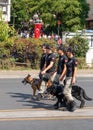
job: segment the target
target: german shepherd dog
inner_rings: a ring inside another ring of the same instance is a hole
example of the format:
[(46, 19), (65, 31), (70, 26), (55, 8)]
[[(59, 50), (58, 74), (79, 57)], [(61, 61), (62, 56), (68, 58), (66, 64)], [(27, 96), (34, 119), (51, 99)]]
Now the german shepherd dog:
[[(63, 92), (64, 86), (59, 84), (54, 83), (53, 84), (51, 80), (48, 80), (46, 85), (47, 87), (46, 92), (47, 92), (55, 96), (56, 96), (57, 100), (57, 104), (56, 102), (57, 106), (56, 109), (60, 108), (59, 107), (59, 104), (62, 104), (62, 102), (65, 102), (66, 105), (66, 100), (64, 95)], [(80, 108), (83, 108), (85, 105), (85, 100), (91, 101), (93, 99), (89, 97), (88, 97), (84, 89), (79, 86), (75, 85), (73, 85), (72, 88), (72, 96), (74, 97), (81, 102), (80, 104)]]
[(40, 88), (41, 86), (42, 80), (38, 78), (32, 78), (30, 74), (28, 74), (23, 80), (22, 82), (25, 86), (27, 83), (31, 85), (31, 87), (33, 90), (33, 98), (36, 94), (36, 90), (39, 90), (40, 92)]

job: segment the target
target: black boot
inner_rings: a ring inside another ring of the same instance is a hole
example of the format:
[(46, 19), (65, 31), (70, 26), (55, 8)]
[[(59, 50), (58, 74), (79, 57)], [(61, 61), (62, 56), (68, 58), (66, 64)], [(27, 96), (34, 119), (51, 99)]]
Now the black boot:
[(66, 107), (67, 106), (65, 101), (60, 101), (62, 102), (57, 102), (54, 104), (54, 108), (57, 109), (60, 107)]
[(59, 105), (58, 100), (54, 105), (54, 109), (58, 109), (59, 107)]
[(76, 107), (76, 103), (73, 101), (71, 101), (69, 102), (67, 107), (68, 111), (73, 112), (74, 112)]
[(60, 105), (62, 107), (67, 107), (67, 105), (65, 101), (62, 101)]

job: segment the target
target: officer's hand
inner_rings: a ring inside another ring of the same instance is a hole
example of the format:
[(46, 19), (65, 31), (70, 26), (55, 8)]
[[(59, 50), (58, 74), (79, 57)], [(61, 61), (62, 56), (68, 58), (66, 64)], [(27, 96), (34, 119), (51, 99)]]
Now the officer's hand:
[(72, 84), (75, 84), (76, 83), (76, 79), (74, 78), (72, 78)]
[(62, 81), (63, 79), (63, 77), (61, 75), (59, 78), (59, 81)]
[(41, 73), (42, 75), (46, 73), (46, 71), (42, 71)]

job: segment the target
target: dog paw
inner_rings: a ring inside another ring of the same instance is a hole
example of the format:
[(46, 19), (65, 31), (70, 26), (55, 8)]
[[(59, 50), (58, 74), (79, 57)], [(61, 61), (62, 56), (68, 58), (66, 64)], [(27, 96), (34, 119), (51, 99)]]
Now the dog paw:
[(54, 109), (56, 109), (56, 110), (60, 108), (57, 106), (55, 106)]
[(31, 98), (26, 98), (25, 101), (27, 102), (31, 102)]
[(42, 99), (42, 94), (40, 93), (36, 96), (36, 100), (38, 100), (38, 101)]
[(85, 104), (85, 101), (82, 101), (80, 105), (80, 108), (84, 108)]

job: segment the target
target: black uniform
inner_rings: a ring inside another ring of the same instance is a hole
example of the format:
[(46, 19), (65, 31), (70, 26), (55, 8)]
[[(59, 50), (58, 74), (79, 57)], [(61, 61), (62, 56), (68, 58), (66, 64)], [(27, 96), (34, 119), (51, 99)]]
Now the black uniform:
[(47, 54), (45, 53), (43, 53), (40, 60), (40, 70), (43, 70), (45, 63)]
[(42, 75), (41, 72), (44, 68), (45, 62), (46, 62), (46, 58), (47, 54), (45, 53), (43, 53), (40, 60), (40, 69), (39, 78), (42, 79)]
[(46, 67), (49, 66), (50, 62), (53, 61), (54, 63), (54, 64), (49, 70), (48, 69), (46, 73), (50, 73), (55, 71), (55, 65), (56, 59), (54, 53), (49, 53), (51, 54), (47, 54), (46, 61)]
[(77, 67), (78, 62), (77, 61), (75, 58), (76, 57), (71, 57), (73, 58), (68, 58), (68, 61), (66, 65), (67, 65), (67, 71), (66, 76), (68, 77), (72, 77), (74, 72), (74, 68)]
[(59, 56), (57, 71), (57, 74), (61, 74), (63, 72), (64, 66), (67, 62), (68, 60), (66, 56), (64, 55), (63, 55)]

